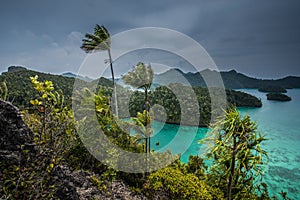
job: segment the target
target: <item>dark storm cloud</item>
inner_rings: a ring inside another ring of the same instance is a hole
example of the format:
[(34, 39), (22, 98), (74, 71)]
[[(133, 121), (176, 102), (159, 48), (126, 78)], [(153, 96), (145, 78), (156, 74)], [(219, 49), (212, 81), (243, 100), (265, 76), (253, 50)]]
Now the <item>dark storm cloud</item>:
[(92, 32), (95, 23), (103, 24), (109, 29), (112, 35), (129, 29), (147, 26), (163, 27), (173, 29), (188, 35), (203, 45), (222, 71), (234, 68), (241, 72), (260, 77), (278, 77), (288, 75), (300, 75), (300, 11), (300, 2), (295, 0), (287, 1), (278, 0), (266, 1), (253, 0), (237, 1), (230, 0), (222, 1), (184, 1), (176, 0), (154, 1), (140, 1), (136, 0), (116, 1), (107, 0), (103, 1), (90, 0), (82, 1), (42, 1), (36, 0), (20, 1), (1, 1), (0, 16), (0, 25), (1, 29), (0, 36), (1, 45), (0, 50), (0, 71), (4, 71), (9, 65), (16, 64), (24, 65), (48, 72), (76, 71), (86, 55), (79, 48), (81, 40), (86, 32)]
[[(300, 7), (299, 1), (290, 1), (286, 2), (280, 1), (236, 1), (232, 3), (225, 1), (223, 5), (215, 4), (215, 12), (208, 12), (207, 22), (203, 29), (208, 28), (208, 31), (202, 32), (196, 29), (192, 32), (199, 32), (197, 39), (205, 46), (220, 67), (224, 69), (229, 69), (235, 66), (240, 71), (253, 75), (265, 77), (280, 76), (284, 74), (295, 74), (299, 75), (299, 68), (300, 30), (300, 16), (298, 11)], [(213, 6), (209, 7), (212, 11)]]

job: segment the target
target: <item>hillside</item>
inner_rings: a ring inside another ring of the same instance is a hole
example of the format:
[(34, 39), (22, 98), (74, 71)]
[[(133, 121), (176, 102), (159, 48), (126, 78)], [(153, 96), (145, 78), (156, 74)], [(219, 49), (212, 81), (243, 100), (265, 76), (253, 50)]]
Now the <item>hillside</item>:
[[(250, 88), (257, 89), (262, 87), (266, 85), (272, 86), (276, 86), (281, 87), (286, 89), (293, 88), (300, 88), (300, 77), (290, 76), (280, 79), (259, 79), (247, 76), (241, 73), (236, 72), (235, 70), (224, 72), (219, 72), (223, 80), (224, 86), (229, 89), (237, 89)], [(169, 84), (174, 82), (174, 80), (181, 83), (186, 84), (186, 80), (193, 86), (198, 86), (205, 87), (206, 85), (204, 80), (202, 76), (209, 77), (214, 77), (218, 72), (207, 69), (200, 72), (192, 73), (191, 72), (185, 73), (178, 69), (171, 69), (155, 76), (155, 82), (159, 84)]]
[[(29, 106), (29, 101), (37, 95), (32, 86), (31, 83), (30, 77), (38, 75), (40, 81), (49, 80), (53, 82), (56, 91), (61, 90), (65, 97), (66, 104), (71, 104), (71, 99), (75, 78), (71, 77), (67, 77), (60, 75), (56, 75), (48, 73), (44, 73), (27, 69), (23, 67), (9, 67), (8, 72), (3, 72), (0, 76), (0, 82), (6, 82), (8, 90), (8, 100), (16, 105), (21, 108)], [(110, 81), (102, 77), (99, 84), (104, 85), (111, 85)], [(77, 79), (78, 82), (84, 86), (87, 84), (94, 84), (94, 82), (88, 83), (80, 79)], [(99, 80), (94, 80), (97, 81)]]

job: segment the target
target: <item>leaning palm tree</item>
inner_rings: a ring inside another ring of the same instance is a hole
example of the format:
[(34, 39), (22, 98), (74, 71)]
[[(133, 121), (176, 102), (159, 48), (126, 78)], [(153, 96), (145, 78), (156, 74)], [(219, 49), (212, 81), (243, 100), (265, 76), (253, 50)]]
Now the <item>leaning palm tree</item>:
[(97, 24), (96, 25), (94, 29), (94, 34), (92, 34), (86, 33), (85, 37), (87, 37), (81, 41), (83, 41), (83, 43), (81, 47), (86, 53), (90, 53), (98, 51), (105, 51), (105, 49), (108, 53), (110, 66), (112, 78), (113, 85), (115, 98), (116, 112), (117, 117), (118, 115), (118, 110), (116, 94), (116, 90), (114, 74), (111, 53), (110, 49), (111, 43), (110, 35), (108, 31), (103, 25), (101, 26)]

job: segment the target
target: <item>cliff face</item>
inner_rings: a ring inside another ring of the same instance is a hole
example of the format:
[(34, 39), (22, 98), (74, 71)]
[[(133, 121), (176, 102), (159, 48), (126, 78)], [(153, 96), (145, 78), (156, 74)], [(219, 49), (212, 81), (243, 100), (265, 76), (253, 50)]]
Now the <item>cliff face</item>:
[(11, 104), (0, 100), (0, 149), (1, 151), (5, 150), (10, 151), (18, 151), (25, 147), (33, 145), (31, 139), (33, 135), (31, 131), (23, 121), (21, 117), (21, 115), (17, 108)]
[(20, 166), (25, 162), (25, 158), (21, 150), (30, 149), (32, 153), (35, 151), (34, 146), (32, 143), (31, 139), (30, 139), (33, 133), (31, 131), (22, 120), (21, 115), (17, 108), (11, 104), (0, 100), (0, 158), (1, 162), (0, 163), (0, 199), (7, 196), (4, 193), (5, 181), (7, 181), (7, 174), (10, 173), (10, 166)]
[[(32, 131), (27, 126), (22, 119), (21, 114), (17, 108), (10, 103), (6, 102), (0, 100), (0, 182), (0, 199), (38, 199), (42, 198), (41, 194), (34, 194), (37, 196), (26, 196), (27, 194), (31, 194), (31, 191), (25, 191), (24, 187), (19, 183), (26, 182), (26, 175), (31, 174), (34, 169), (32, 166), (43, 165), (43, 163), (38, 162), (41, 160), (36, 146), (31, 139), (33, 135)], [(91, 181), (91, 176), (95, 177), (99, 177), (99, 175), (92, 172), (81, 170), (73, 171), (65, 164), (59, 164), (50, 172), (47, 180), (45, 180), (56, 188), (53, 195), (57, 199), (67, 199), (71, 200), (82, 199), (131, 199), (135, 200), (144, 199), (146, 197), (134, 195), (126, 185), (121, 181), (115, 181), (112, 183), (108, 183), (108, 190), (104, 191), (98, 189)], [(30, 177), (30, 180), (41, 179), (41, 177)], [(10, 187), (9, 193), (6, 189)], [(37, 188), (30, 188), (30, 190), (34, 190)], [(17, 172), (12, 175), (15, 169)], [(47, 191), (47, 185), (45, 187)]]

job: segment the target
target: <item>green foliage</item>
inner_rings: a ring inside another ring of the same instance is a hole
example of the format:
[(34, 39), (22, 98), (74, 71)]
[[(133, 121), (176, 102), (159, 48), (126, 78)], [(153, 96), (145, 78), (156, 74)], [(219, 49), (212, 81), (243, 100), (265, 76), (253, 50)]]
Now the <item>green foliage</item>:
[[(133, 128), (134, 129), (136, 134), (135, 136), (138, 141), (141, 139), (146, 139), (151, 137), (153, 133), (152, 122), (151, 118), (151, 114), (146, 115), (148, 114), (147, 113), (145, 109), (144, 112), (140, 113), (140, 112), (137, 113), (137, 117), (133, 117), (132, 120), (135, 122), (131, 124), (131, 128)], [(146, 149), (145, 152), (149, 152), (150, 151)], [(147, 140), (146, 141), (147, 144)]]
[(145, 64), (140, 62), (127, 74), (121, 77), (123, 79), (125, 84), (128, 84), (134, 87), (135, 88), (142, 88), (146, 92), (149, 90), (152, 84), (154, 74), (152, 69), (150, 65), (146, 66), (145, 65)]
[(32, 112), (24, 112), (25, 116), (25, 120), (29, 126), (36, 136), (34, 140), (41, 145), (46, 143), (50, 145), (50, 147), (55, 149), (64, 148), (59, 145), (67, 143), (63, 140), (69, 137), (74, 137), (76, 125), (74, 121), (73, 111), (69, 110), (68, 107), (64, 106), (64, 97), (62, 92), (51, 92), (54, 90), (53, 83), (50, 81), (46, 80), (42, 82), (38, 81), (38, 76), (34, 76), (36, 77), (31, 77), (32, 84), (35, 89), (38, 93), (39, 97), (29, 101), (33, 106)]
[(206, 178), (205, 169), (206, 171), (208, 167), (205, 164), (202, 158), (198, 156), (193, 156), (192, 154), (189, 158), (188, 162), (186, 166), (186, 169), (188, 173), (191, 173), (196, 175), (200, 180), (204, 180)]
[(284, 94), (276, 93), (268, 93), (267, 95), (267, 99), (269, 100), (284, 101), (290, 101), (292, 100), (291, 97), (288, 96)]
[(213, 159), (213, 163), (209, 170), (208, 178), (211, 185), (217, 185), (226, 195), (227, 199), (234, 199), (257, 198), (256, 193), (261, 186), (262, 188), (262, 176), (265, 168), (267, 152), (262, 149), (260, 145), (265, 139), (256, 129), (256, 124), (252, 122), (249, 116), (241, 117), (236, 109), (229, 109), (225, 114), (225, 118), (216, 123), (213, 127), (210, 138), (205, 140), (213, 144), (208, 154), (208, 159)]
[(103, 183), (100, 179), (94, 176), (91, 176), (90, 179), (93, 185), (97, 187), (98, 189), (102, 189), (102, 187), (101, 187)]
[[(76, 109), (77, 113), (76, 114), (80, 116), (86, 116), (90, 112), (95, 112), (98, 120), (97, 123), (100, 125), (101, 129), (104, 133), (113, 143), (122, 148), (130, 151), (137, 152), (141, 151), (141, 146), (136, 144), (134, 139), (129, 134), (129, 126), (127, 122), (124, 122), (114, 116), (111, 110), (110, 98), (109, 94), (111, 94), (109, 88), (103, 88), (99, 90), (96, 94), (92, 92), (87, 88), (83, 88), (82, 90), (77, 92), (74, 96), (74, 101), (76, 101), (80, 108)], [(82, 123), (86, 124), (90, 123), (88, 118), (84, 118)]]
[(11, 199), (17, 199), (15, 200), (24, 199), (53, 199), (57, 187), (61, 185), (57, 184), (54, 184), (52, 180), (52, 172), (55, 167), (59, 161), (52, 158), (49, 154), (44, 151), (40, 153), (39, 157), (32, 156), (34, 152), (27, 151), (29, 150), (24, 150), (21, 154), (24, 159), (17, 164), (12, 165), (8, 166), (4, 166), (0, 165), (1, 171), (3, 172), (5, 180), (2, 189), (5, 195)]
[(76, 131), (76, 123), (74, 120), (74, 112), (64, 105), (64, 96), (61, 92), (53, 91), (54, 89), (52, 81), (46, 80), (42, 82), (38, 81), (38, 76), (30, 77), (32, 85), (39, 95), (37, 99), (30, 100), (30, 102), (34, 107), (28, 111), (24, 111), (24, 119), (33, 132), (35, 136), (34, 141), (39, 145), (41, 151), (49, 149), (54, 152), (52, 156), (61, 158), (70, 148), (75, 140)]
[[(187, 92), (192, 88), (179, 84), (171, 84), (168, 86), (161, 86), (157, 87), (152, 91), (148, 93), (148, 98), (151, 106), (156, 104), (163, 106), (155, 111), (156, 115), (154, 117), (157, 121), (164, 120), (164, 111), (167, 115), (166, 121), (167, 123), (176, 124), (196, 125), (197, 126), (206, 127), (210, 125), (211, 115), (212, 111), (210, 95), (208, 89), (206, 88), (197, 87), (193, 88), (193, 91), (196, 96), (196, 100), (191, 92)], [(261, 101), (255, 97), (251, 95), (242, 92), (230, 90), (226, 90), (227, 101), (229, 105), (234, 105), (240, 107), (244, 106), (249, 107), (258, 107), (262, 105)], [(144, 94), (146, 94), (142, 92), (136, 91), (132, 93), (129, 104), (129, 111), (131, 116), (136, 116), (137, 112), (142, 112), (146, 108), (143, 104), (144, 100)], [(195, 105), (194, 101), (197, 101), (200, 115), (200, 119), (195, 118)], [(218, 88), (211, 88), (211, 91), (214, 92), (214, 96), (218, 97), (220, 93)], [(121, 108), (128, 106), (123, 106), (122, 101), (119, 104)], [(172, 90), (172, 89), (176, 89), (177, 93), (176, 96)], [(186, 116), (183, 122), (182, 115)], [(221, 95), (219, 99), (223, 99), (222, 98)], [(128, 115), (123, 117), (129, 117)], [(163, 107), (165, 109), (160, 109)]]
[(238, 91), (230, 90), (226, 90), (227, 102), (231, 105), (233, 105), (239, 107), (261, 107), (262, 105), (262, 104), (261, 100), (256, 97), (246, 93)]
[(66, 155), (73, 143), (75, 136), (75, 128), (76, 124), (73, 117), (73, 112), (63, 105), (63, 95), (57, 92), (53, 92), (54, 87), (51, 81), (47, 81), (40, 82), (36, 76), (31, 78), (33, 87), (39, 95), (37, 98), (30, 101), (33, 106), (33, 109), (23, 111), (23, 117), (25, 121), (34, 134), (34, 138), (32, 138), (38, 148), (34, 149), (24, 149), (20, 152), (23, 159), (17, 164), (11, 165), (4, 170), (5, 177), (6, 179), (3, 190), (5, 194), (10, 195), (10, 199), (53, 199), (57, 188), (61, 185), (54, 182), (53, 176), (53, 172), (57, 166), (66, 160)]
[[(151, 65), (145, 66), (145, 64), (140, 62), (127, 74), (123, 76), (122, 77), (125, 83), (130, 85), (136, 88), (140, 88), (144, 89), (145, 101), (144, 100), (145, 109), (142, 113), (138, 112), (137, 117), (132, 119), (135, 121), (135, 129), (139, 131), (137, 132), (141, 134), (145, 137), (145, 143), (146, 153), (150, 153), (150, 142), (151, 138), (150, 137), (153, 131), (152, 127), (151, 126), (152, 122), (151, 121), (151, 117), (149, 114), (150, 104), (148, 98), (148, 89), (149, 91), (152, 84), (154, 74)], [(139, 127), (141, 128), (136, 128)]]
[(110, 51), (110, 47), (111, 43), (110, 35), (108, 31), (103, 25), (101, 26), (97, 24), (96, 25), (94, 29), (94, 33), (92, 34), (87, 33), (85, 36), (85, 39), (82, 40), (83, 43), (81, 47), (86, 53), (91, 53), (96, 51), (100, 51), (107, 50), (109, 57), (109, 61), (111, 70), (113, 86), (115, 87), (115, 83), (113, 67), (112, 63), (113, 63)]
[(84, 36), (87, 38), (83, 39), (83, 43), (81, 47), (82, 49), (88, 53), (95, 51), (109, 50), (108, 49), (110, 48), (110, 36), (108, 30), (103, 26), (96, 24), (96, 25), (94, 29), (94, 34), (90, 34), (88, 33)]
[[(64, 76), (48, 74), (30, 70), (19, 70), (17, 71), (5, 72), (0, 75), (0, 83), (5, 81), (8, 89), (7, 100), (11, 102), (18, 107), (22, 109), (26, 108), (31, 106), (30, 100), (39, 96), (38, 92), (32, 87), (31, 81), (29, 77), (33, 77), (36, 75), (38, 75), (40, 81), (51, 80), (54, 86), (53, 86), (55, 91), (62, 91), (65, 98), (65, 105), (70, 105), (71, 101), (70, 102), (72, 94), (75, 78), (65, 77)], [(83, 86), (88, 83), (86, 83), (82, 80), (78, 80)]]
[(2, 100), (6, 100), (8, 95), (8, 91), (7, 86), (5, 82), (0, 82), (0, 99)]
[[(164, 86), (159, 86), (161, 87), (157, 87), (153, 92), (150, 98), (151, 99), (151, 103), (152, 105), (156, 104), (160, 105), (164, 108), (167, 115), (167, 122), (172, 123), (179, 123), (181, 118), (181, 111), (187, 109), (181, 109), (179, 100), (178, 100), (176, 96), (168, 87)], [(156, 112), (164, 112), (159, 110)], [(188, 100), (189, 98), (187, 95), (186, 98)], [(187, 102), (189, 101), (185, 101), (185, 103), (189, 103)], [(159, 118), (156, 120), (160, 120)]]
[[(153, 195), (159, 191), (163, 191), (166, 196), (171, 199), (196, 199), (194, 200), (204, 199), (206, 200), (213, 199), (213, 197), (210, 193), (211, 188), (202, 181), (198, 179), (198, 177), (193, 174), (184, 174), (181, 170), (170, 167), (166, 168), (162, 169), (153, 173), (149, 177), (149, 183), (145, 187), (149, 192), (149, 196)], [(220, 199), (219, 197), (214, 199)]]

